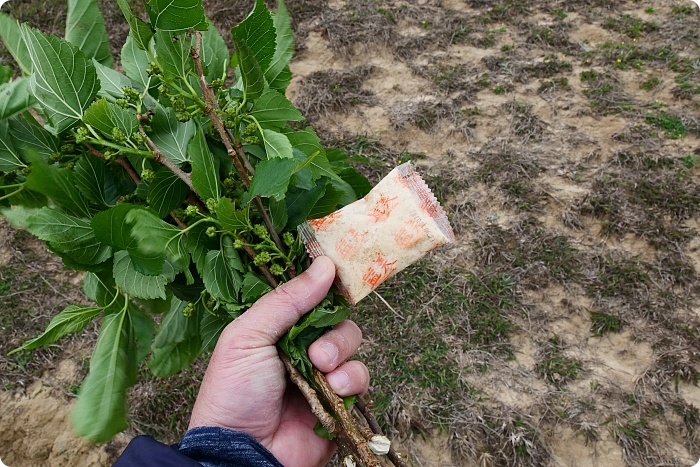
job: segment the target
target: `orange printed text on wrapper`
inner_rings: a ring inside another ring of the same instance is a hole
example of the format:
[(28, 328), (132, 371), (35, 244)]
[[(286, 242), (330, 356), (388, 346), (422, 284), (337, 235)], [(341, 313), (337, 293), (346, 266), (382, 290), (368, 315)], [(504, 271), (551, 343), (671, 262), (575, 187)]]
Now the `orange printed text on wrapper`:
[(378, 253), (376, 258), (366, 270), (362, 277), (362, 281), (368, 285), (373, 289), (380, 285), (382, 283), (395, 271), (397, 260), (392, 261), (386, 258), (380, 253)]

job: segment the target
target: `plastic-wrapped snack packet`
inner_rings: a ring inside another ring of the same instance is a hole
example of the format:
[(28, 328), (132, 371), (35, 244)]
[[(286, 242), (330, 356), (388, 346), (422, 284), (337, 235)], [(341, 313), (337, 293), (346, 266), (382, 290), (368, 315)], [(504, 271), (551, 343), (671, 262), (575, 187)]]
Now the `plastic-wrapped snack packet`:
[(455, 238), (444, 211), (424, 181), (409, 162), (395, 168), (363, 198), (323, 218), (304, 222), (298, 229), (312, 259), (322, 255), (330, 257), (336, 265), (337, 274), (336, 285), (352, 304), (356, 304), (387, 279), (418, 260), (430, 251), (446, 243), (453, 242)]

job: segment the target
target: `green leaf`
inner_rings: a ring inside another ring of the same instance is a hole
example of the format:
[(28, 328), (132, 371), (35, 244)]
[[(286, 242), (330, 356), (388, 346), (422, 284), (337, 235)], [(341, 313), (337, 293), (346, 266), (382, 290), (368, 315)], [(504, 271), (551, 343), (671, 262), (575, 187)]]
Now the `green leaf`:
[(113, 272), (116, 283), (124, 293), (137, 298), (145, 299), (166, 298), (165, 285), (173, 281), (175, 277), (175, 272), (170, 264), (166, 261), (163, 266), (162, 273), (156, 276), (147, 276), (138, 272), (134, 268), (132, 259), (127, 251), (123, 250), (114, 253), (114, 259)]
[(273, 227), (277, 233), (282, 233), (283, 230), (288, 221), (288, 216), (287, 207), (285, 201), (283, 200), (278, 201), (274, 199), (270, 198), (268, 201), (268, 205), (273, 226)]
[(283, 199), (288, 187), (289, 181), (296, 165), (295, 159), (272, 159), (259, 162), (256, 167), (256, 174), (253, 179), (248, 192), (244, 196), (241, 202), (245, 204), (251, 199), (256, 196), (268, 197), (273, 198), (279, 201)]
[(293, 340), (300, 336), (303, 331), (310, 327), (317, 328), (322, 328), (334, 326), (347, 318), (351, 313), (350, 307), (340, 305), (333, 305), (331, 299), (326, 298), (323, 302), (301, 318), (298, 323), (291, 328), (288, 333), (289, 338)]
[(38, 125), (29, 121), (25, 117), (17, 116), (9, 120), (10, 134), (13, 142), (23, 160), (29, 162), (29, 155), (35, 153), (48, 160), (52, 153), (59, 152), (59, 139)]
[(180, 165), (190, 161), (187, 150), (190, 141), (194, 135), (196, 130), (196, 126), (193, 119), (186, 123), (177, 122), (176, 113), (171, 107), (165, 108), (159, 105), (151, 124), (153, 131), (150, 137), (159, 150), (175, 164)]
[(78, 434), (95, 442), (104, 442), (109, 440), (116, 434), (128, 427), (126, 390), (136, 381), (137, 371), (137, 354), (131, 317), (125, 308), (119, 312), (106, 315), (103, 320), (99, 335), (90, 363), (90, 370), (81, 387), (78, 399), (71, 416), (71, 421)]
[(324, 195), (326, 191), (326, 185), (318, 186), (311, 190), (306, 190), (295, 187), (290, 188), (285, 198), (289, 218), (287, 224), (287, 229), (292, 229), (305, 221), (316, 204)]
[(246, 272), (247, 270), (240, 257), (238, 250), (234, 249), (232, 240), (229, 235), (222, 238), (222, 243), (224, 255), (229, 266), (234, 270), (241, 272)]
[(238, 272), (231, 268), (223, 251), (217, 250), (215, 251), (209, 251), (206, 256), (206, 262), (202, 276), (203, 281), (207, 291), (216, 299), (224, 302), (238, 302), (237, 293), (243, 283)]
[(152, 318), (148, 314), (141, 310), (132, 303), (129, 303), (128, 308), (129, 313), (132, 319), (135, 339), (137, 346), (136, 358), (139, 363), (146, 357), (150, 350), (151, 344), (153, 337), (155, 324)]
[(91, 212), (86, 201), (76, 187), (73, 174), (69, 169), (64, 168), (60, 169), (54, 166), (50, 166), (43, 158), (36, 154), (29, 154), (28, 157), (31, 164), (31, 171), (26, 181), (26, 185), (29, 189), (45, 195), (57, 205), (65, 209), (69, 212), (79, 217), (91, 217)]
[(12, 67), (4, 65), (0, 65), (0, 84), (3, 84), (9, 82), (12, 78), (14, 74), (14, 70)]
[(231, 232), (242, 230), (246, 230), (250, 228), (250, 223), (248, 215), (248, 209), (236, 210), (233, 202), (228, 198), (221, 198), (217, 207), (216, 213), (219, 221), (224, 229)]
[(4, 13), (0, 13), (0, 37), (5, 46), (21, 69), (22, 73), (26, 76), (31, 75), (33, 68), (30, 55), (21, 33), (18, 21)]
[(137, 47), (144, 51), (148, 50), (148, 46), (153, 34), (150, 25), (145, 22), (133, 14), (127, 0), (116, 0), (130, 27), (130, 33), (127, 42), (130, 38)]
[(291, 143), (285, 135), (268, 129), (263, 129), (262, 135), (265, 148), (268, 159), (293, 159), (294, 157)]
[(245, 95), (248, 100), (252, 100), (256, 99), (262, 95), (265, 89), (265, 79), (261, 68), (259, 64), (256, 60), (253, 52), (248, 45), (245, 38), (237, 36), (234, 28), (232, 32), (236, 53)]
[(311, 157), (318, 153), (323, 152), (323, 148), (319, 138), (312, 128), (308, 127), (305, 130), (287, 133), (286, 135), (293, 146), (303, 152), (308, 156)]
[(151, 208), (155, 210), (160, 218), (164, 218), (172, 210), (181, 205), (189, 192), (189, 187), (175, 174), (166, 167), (161, 167), (156, 173), (154, 178), (149, 187), (148, 198), (148, 202)]
[(93, 58), (103, 65), (111, 68), (113, 61), (109, 44), (109, 39), (102, 14), (96, 0), (68, 0), (68, 11), (66, 21), (66, 28), (65, 39), (69, 42), (76, 46), (86, 54), (88, 58)]
[(337, 190), (331, 185), (327, 185), (324, 196), (315, 203), (312, 210), (308, 214), (309, 218), (316, 219), (324, 217), (336, 210), (338, 204), (344, 195), (344, 192)]
[(192, 183), (195, 190), (204, 200), (210, 199), (219, 200), (220, 196), (219, 162), (210, 151), (202, 128), (198, 126), (194, 135), (189, 144), (187, 153), (190, 158), (192, 167), (191, 178)]
[(152, 0), (146, 4), (151, 23), (157, 30), (176, 32), (180, 32), (191, 28), (199, 30), (206, 30), (207, 24), (201, 0)]
[(352, 167), (348, 166), (341, 170), (338, 174), (341, 178), (343, 180), (350, 185), (355, 193), (357, 199), (361, 198), (367, 195), (372, 188), (372, 185), (365, 176), (359, 173)]
[(10, 82), (0, 85), (0, 120), (6, 119), (24, 111), (35, 104), (36, 100), (30, 95), (28, 88), (28, 78), (22, 77)]
[(166, 224), (151, 211), (145, 208), (125, 203), (99, 213), (93, 219), (91, 223), (97, 239), (117, 250), (127, 250), (133, 261), (135, 269), (143, 274), (150, 275), (159, 275), (163, 269), (166, 253), (166, 243), (180, 230), (171, 226), (170, 230), (161, 224)]
[(0, 213), (11, 226), (17, 229), (26, 229), (28, 219), (33, 215), (38, 212), (40, 208), (29, 208), (22, 206), (13, 206), (10, 208), (1, 208)]
[(112, 130), (116, 128), (122, 131), (129, 138), (138, 127), (138, 121), (135, 114), (135, 111), (124, 109), (117, 105), (109, 102), (104, 97), (89, 107), (82, 118), (84, 123), (93, 127), (99, 131), (108, 138), (112, 138)]
[[(83, 292), (89, 299), (95, 302), (102, 307), (106, 307), (113, 302), (119, 302), (119, 298), (115, 299), (116, 292), (114, 279), (111, 271), (104, 273), (96, 273), (88, 272), (85, 277), (83, 283)], [(123, 299), (117, 310), (121, 309), (124, 304)]]
[(103, 263), (113, 255), (110, 247), (101, 243), (95, 236), (94, 232), (88, 220), (71, 216), (47, 207), (40, 210), (27, 220), (27, 230), (42, 240), (49, 242), (53, 249), (65, 254), (78, 263), (91, 265)]
[(225, 42), (214, 25), (209, 21), (209, 27), (206, 31), (202, 33), (202, 39), (201, 54), (204, 67), (206, 71), (205, 76), (210, 83), (216, 79), (224, 79), (225, 77), (230, 54)]
[(131, 80), (126, 76), (119, 72), (103, 65), (93, 59), (93, 64), (97, 72), (98, 78), (100, 82), (100, 89), (97, 94), (98, 97), (103, 97), (113, 104), (118, 99), (124, 98), (123, 88), (130, 86), (132, 86)]
[(223, 329), (227, 326), (228, 322), (220, 317), (206, 313), (202, 319), (200, 325), (200, 336), (202, 344), (200, 349), (200, 353), (208, 352), (213, 350)]
[(194, 314), (189, 318), (184, 316), (183, 311), (187, 303), (173, 297), (170, 309), (163, 317), (161, 322), (157, 329), (153, 343), (151, 347), (152, 357), (147, 364), (155, 376), (170, 376), (181, 370), (189, 367), (198, 355), (201, 347), (201, 343), (198, 314)]
[[(267, 70), (274, 56), (276, 47), (276, 35), (275, 26), (271, 14), (263, 0), (257, 0), (254, 9), (248, 17), (231, 30), (235, 40), (239, 40), (244, 41), (258, 63), (261, 70)], [(238, 50), (238, 42), (236, 46)]]
[(51, 116), (51, 126), (46, 126), (49, 130), (57, 134), (71, 127), (81, 119), (83, 112), (89, 105), (99, 90), (100, 84), (95, 67), (90, 59), (80, 50), (66, 41), (43, 33), (24, 24), (20, 28), (32, 61), (34, 72), (31, 76), (29, 85), (30, 91)]
[(115, 205), (120, 196), (117, 186), (117, 181), (115, 177), (102, 160), (89, 154), (84, 154), (76, 164), (73, 171), (76, 186), (87, 199), (102, 207), (111, 207)]
[(288, 121), (303, 121), (304, 117), (286, 97), (276, 91), (268, 89), (255, 102), (249, 115), (255, 118), (263, 127), (276, 128), (284, 128)]
[(74, 305), (70, 305), (63, 310), (57, 315), (53, 317), (43, 334), (40, 336), (25, 342), (18, 348), (9, 353), (10, 355), (22, 350), (39, 348), (54, 343), (66, 335), (82, 331), (91, 321), (103, 311), (103, 308), (90, 307)]
[(162, 30), (156, 32), (154, 37), (155, 43), (156, 60), (160, 67), (165, 77), (186, 79), (191, 70), (194, 68), (194, 62), (192, 56), (190, 55), (191, 41), (188, 36), (175, 37), (171, 34)]
[(16, 148), (10, 135), (9, 121), (5, 120), (0, 122), (0, 172), (11, 172), (26, 167), (26, 164), (21, 160), (20, 155)]
[(249, 272), (244, 276), (242, 291), (242, 303), (253, 303), (272, 289), (265, 281), (253, 273)]
[(291, 80), (292, 76), (288, 66), (293, 56), (294, 50), (294, 36), (291, 18), (283, 0), (277, 0), (277, 10), (273, 17), (276, 34), (276, 49), (270, 64), (265, 72), (265, 76), (270, 88), (278, 91), (284, 93)]
[(141, 89), (145, 89), (149, 82), (149, 76), (147, 71), (150, 65), (150, 59), (147, 52), (139, 47), (133, 37), (129, 35), (121, 51), (121, 60), (122, 66), (127, 77)]

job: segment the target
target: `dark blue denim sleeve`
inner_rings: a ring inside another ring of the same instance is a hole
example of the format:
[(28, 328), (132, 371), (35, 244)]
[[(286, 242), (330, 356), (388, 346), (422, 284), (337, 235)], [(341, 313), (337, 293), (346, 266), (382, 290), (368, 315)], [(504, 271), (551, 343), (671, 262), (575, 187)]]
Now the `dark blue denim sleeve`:
[(133, 439), (116, 462), (113, 467), (252, 467), (283, 467), (268, 450), (252, 437), (244, 433), (233, 430), (215, 427), (199, 427), (188, 431), (180, 443), (175, 446), (168, 446), (157, 441), (149, 436), (140, 436)]
[(179, 444), (179, 451), (188, 457), (197, 461), (205, 467), (283, 467), (273, 455), (253, 437), (238, 431), (215, 427), (198, 427), (188, 431)]

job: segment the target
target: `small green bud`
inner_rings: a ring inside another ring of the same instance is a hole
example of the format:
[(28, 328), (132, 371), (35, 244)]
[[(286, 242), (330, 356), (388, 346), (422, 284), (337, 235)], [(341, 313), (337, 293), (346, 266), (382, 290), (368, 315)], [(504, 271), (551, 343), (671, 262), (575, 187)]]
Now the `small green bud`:
[(236, 115), (236, 108), (232, 106), (231, 107), (227, 107), (224, 111), (227, 117), (232, 118)]
[(224, 190), (229, 191), (234, 189), (235, 187), (235, 181), (231, 178), (225, 178), (222, 183)]
[(228, 129), (234, 129), (236, 126), (236, 124), (234, 120), (226, 120), (224, 123), (225, 128)]
[(161, 70), (160, 69), (156, 63), (152, 62), (147, 69), (148, 76), (152, 76), (161, 74)]
[(235, 249), (241, 249), (244, 247), (244, 243), (239, 239), (236, 239), (233, 243), (234, 250)]
[(255, 134), (257, 131), (257, 125), (254, 123), (249, 123), (245, 129), (245, 135), (251, 136)]
[(130, 99), (135, 101), (140, 99), (141, 95), (140, 94), (135, 88), (131, 87), (124, 87), (123, 90), (122, 90), (126, 98)]
[(61, 146), (60, 151), (64, 154), (71, 154), (75, 152), (75, 145), (71, 144), (65, 144)]
[(283, 267), (277, 264), (272, 264), (269, 269), (271, 274), (275, 275), (276, 276), (281, 276), (284, 274), (285, 270)]
[(176, 115), (177, 120), (182, 123), (184, 123), (188, 122), (191, 118), (191, 114), (188, 112), (178, 112)]
[(210, 212), (211, 213), (215, 213), (218, 204), (217, 200), (213, 198), (208, 198), (205, 203), (207, 208)]
[(20, 172), (23, 176), (28, 176), (31, 172), (31, 167), (27, 166), (28, 167), (24, 167)]
[(50, 155), (49, 160), (51, 162), (60, 162), (62, 159), (63, 161), (63, 154), (62, 154), (59, 152), (54, 152)]
[(176, 218), (179, 219), (184, 219), (186, 216), (185, 210), (181, 208), (177, 208), (172, 211), (172, 215)]
[(114, 127), (112, 130), (112, 139), (116, 142), (120, 144), (122, 144), (126, 142), (127, 138), (127, 136), (121, 129)]
[(215, 91), (221, 89), (224, 85), (224, 80), (219, 78), (212, 81), (211, 85), (212, 87)]
[(69, 161), (63, 165), (63, 167), (69, 169), (69, 170), (74, 168), (75, 162), (71, 161)]
[(284, 232), (282, 236), (283, 241), (286, 246), (290, 248), (294, 245), (295, 241), (295, 239), (292, 233), (290, 232)]
[(130, 195), (123, 195), (125, 196), (121, 196), (117, 201), (117, 205), (118, 204), (128, 203), (131, 200), (132, 196)]
[(166, 97), (164, 96), (168, 96), (168, 93), (169, 91), (167, 86), (163, 84), (160, 84), (157, 89), (160, 95)]
[(212, 226), (209, 226), (206, 231), (206, 235), (210, 237), (211, 238), (215, 237), (217, 234), (217, 232), (216, 227)]
[(192, 217), (196, 216), (199, 212), (198, 208), (196, 206), (192, 205), (188, 205), (186, 209), (185, 208), (185, 213), (187, 217)]
[(76, 143), (81, 143), (89, 139), (89, 132), (86, 127), (81, 127), (76, 130)]
[(253, 229), (254, 234), (257, 236), (262, 239), (269, 239), (269, 233), (263, 224), (256, 224)]
[(117, 154), (116, 152), (108, 150), (107, 150), (103, 152), (105, 159), (105, 160), (109, 161), (115, 158)]
[(146, 139), (145, 136), (140, 133), (134, 133), (132, 136), (135, 142), (142, 145), (146, 143)]
[(256, 136), (250, 136), (243, 138), (244, 142), (250, 145), (255, 145), (260, 143), (260, 139)]
[(209, 298), (207, 301), (207, 308), (212, 309), (216, 306), (217, 303), (215, 298), (213, 297), (209, 297)]
[(268, 263), (272, 260), (271, 255), (267, 252), (259, 252), (254, 259), (254, 263), (256, 266), (260, 266), (264, 265)]
[(188, 318), (192, 316), (192, 315), (195, 310), (195, 305), (189, 302), (183, 310), (183, 315)]
[(153, 170), (149, 169), (143, 169), (141, 174), (141, 178), (145, 181), (149, 183), (150, 183), (154, 180), (155, 176), (155, 172)]
[(183, 97), (179, 96), (174, 96), (170, 98), (172, 106), (177, 112), (184, 112), (187, 110), (187, 106), (185, 101)]
[(116, 102), (116, 104), (120, 107), (125, 109), (129, 107), (130, 105), (129, 101), (125, 99), (117, 99)]

